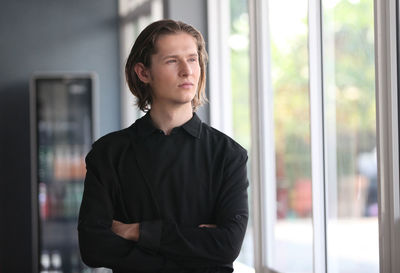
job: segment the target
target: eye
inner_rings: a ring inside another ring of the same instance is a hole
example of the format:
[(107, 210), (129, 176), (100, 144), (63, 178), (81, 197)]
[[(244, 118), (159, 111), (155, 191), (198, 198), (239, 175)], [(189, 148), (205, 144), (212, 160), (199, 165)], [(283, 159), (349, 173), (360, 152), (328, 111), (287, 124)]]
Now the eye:
[(195, 57), (191, 58), (187, 61), (192, 62), (197, 62), (197, 58)]
[(172, 63), (176, 63), (176, 60), (174, 59), (171, 59), (167, 60), (167, 62), (168, 64)]

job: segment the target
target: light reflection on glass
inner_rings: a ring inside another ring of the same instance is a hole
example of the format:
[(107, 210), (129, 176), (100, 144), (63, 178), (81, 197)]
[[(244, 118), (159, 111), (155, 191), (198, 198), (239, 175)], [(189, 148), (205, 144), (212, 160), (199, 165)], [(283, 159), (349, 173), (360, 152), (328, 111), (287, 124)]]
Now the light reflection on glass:
[(379, 272), (379, 246), (377, 184), (376, 139), (375, 116), (374, 43), (374, 29), (373, 8), (374, 4), (372, 0), (343, 0), (339, 1), (322, 1), (323, 6), (324, 88), (326, 172), (327, 206), (327, 251), (328, 273), (357, 272), (368, 273)]
[[(231, 61), (230, 59), (231, 67), (232, 111), (233, 138), (237, 141), (249, 152), (249, 159), (251, 158), (250, 152), (251, 146), (250, 110), (249, 65), (250, 61), (249, 50), (249, 22), (247, 6), (248, 6), (247, 0), (230, 0), (230, 34), (228, 42), (230, 49)], [(235, 264), (235, 271), (246, 273), (254, 271), (253, 224), (250, 216), (245, 238), (242, 247), (241, 252)], [(249, 188), (249, 198), (250, 214), (252, 209), (252, 199)], [(250, 159), (247, 164), (248, 170), (248, 175), (250, 175), (251, 164)]]
[(272, 230), (271, 254), (269, 263), (272, 268), (280, 272), (313, 272), (313, 255), (312, 248), (313, 240), (312, 217), (311, 147), (310, 136), (308, 54), (308, 1), (269, 0), (269, 7), (271, 54), (271, 69), (273, 96), (274, 118), (276, 194), (276, 212), (275, 223), (268, 223), (268, 228)]

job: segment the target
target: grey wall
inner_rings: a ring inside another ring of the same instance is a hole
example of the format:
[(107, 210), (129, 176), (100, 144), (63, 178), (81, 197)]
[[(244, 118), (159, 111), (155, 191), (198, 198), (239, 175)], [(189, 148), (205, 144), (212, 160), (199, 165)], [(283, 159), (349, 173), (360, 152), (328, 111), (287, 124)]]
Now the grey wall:
[[(207, 42), (208, 38), (207, 23), (207, 0), (164, 0), (164, 17), (170, 19), (182, 21), (189, 24), (193, 26), (201, 32), (206, 42)], [(196, 111), (200, 117), (204, 122), (209, 123), (210, 119), (209, 114), (209, 106), (210, 105), (206, 104)], [(208, 82), (206, 88), (206, 93), (208, 98)]]
[(120, 128), (119, 72), (117, 5), (117, 1), (103, 0), (35, 0), (2, 0), (0, 14), (0, 155), (0, 272), (31, 272), (31, 247), (30, 182), (29, 79), (34, 71), (96, 71), (99, 78), (99, 131), (100, 135)]

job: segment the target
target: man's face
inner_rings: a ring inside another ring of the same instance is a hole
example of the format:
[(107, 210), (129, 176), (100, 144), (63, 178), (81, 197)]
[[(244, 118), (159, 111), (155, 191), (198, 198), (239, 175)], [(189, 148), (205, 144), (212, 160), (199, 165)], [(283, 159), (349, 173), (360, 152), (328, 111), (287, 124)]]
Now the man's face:
[(152, 93), (153, 99), (152, 106), (158, 104), (165, 105), (175, 105), (190, 104), (196, 94), (200, 75), (200, 68), (197, 50), (196, 41), (191, 35), (184, 33), (163, 35), (159, 37), (156, 43), (156, 54), (152, 55), (151, 60), (151, 66), (148, 70), (149, 74), (149, 83), (152, 89)]

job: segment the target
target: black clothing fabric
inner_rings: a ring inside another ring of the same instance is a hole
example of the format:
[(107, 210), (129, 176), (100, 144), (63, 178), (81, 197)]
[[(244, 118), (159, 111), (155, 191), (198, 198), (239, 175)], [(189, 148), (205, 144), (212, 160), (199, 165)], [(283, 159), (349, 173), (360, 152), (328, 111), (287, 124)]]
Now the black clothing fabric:
[[(246, 173), (247, 151), (232, 139), (202, 122), (195, 113), (191, 119), (182, 126), (174, 128), (169, 136), (154, 126), (148, 113), (127, 128), (108, 134), (96, 141), (85, 158), (87, 170), (78, 226), (79, 242), (82, 259), (88, 265), (94, 267), (107, 267), (118, 273), (161, 272), (172, 272), (176, 273), (193, 272), (205, 273), (232, 272), (232, 263), (239, 254), (248, 221), (248, 205), (247, 194), (248, 182)], [(113, 233), (111, 229), (113, 219), (126, 223), (140, 223), (140, 234), (138, 242), (127, 240)], [(216, 224), (217, 228), (199, 228), (199, 224)]]

